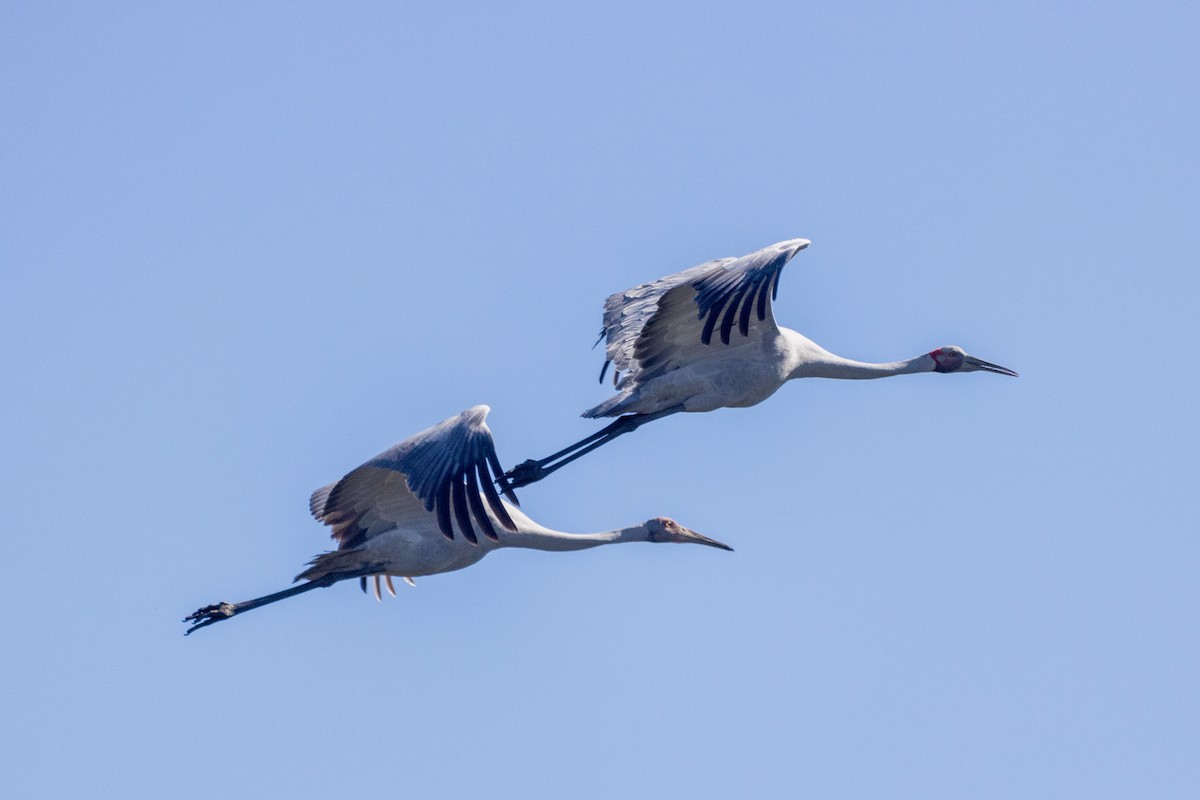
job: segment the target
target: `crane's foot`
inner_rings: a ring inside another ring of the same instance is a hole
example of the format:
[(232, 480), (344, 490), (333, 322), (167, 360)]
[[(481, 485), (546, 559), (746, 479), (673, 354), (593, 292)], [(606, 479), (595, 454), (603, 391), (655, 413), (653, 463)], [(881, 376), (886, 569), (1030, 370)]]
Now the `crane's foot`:
[(228, 618), (237, 613), (237, 608), (232, 604), (224, 602), (201, 608), (184, 618), (183, 622), (191, 622), (191, 627), (184, 633), (186, 635), (200, 628)]
[(502, 479), (508, 482), (509, 486), (514, 489), (522, 487), (538, 481), (549, 474), (543, 467), (541, 462), (530, 459), (505, 472)]

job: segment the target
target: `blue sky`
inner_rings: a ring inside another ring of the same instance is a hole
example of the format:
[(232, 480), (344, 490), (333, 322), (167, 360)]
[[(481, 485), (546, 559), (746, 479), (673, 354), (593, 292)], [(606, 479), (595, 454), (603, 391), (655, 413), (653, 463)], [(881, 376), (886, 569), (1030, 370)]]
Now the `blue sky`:
[[(1197, 794), (1199, 548), (1189, 510), (1197, 483), (1196, 368), (1200, 191), (1199, 14), (1190, 4), (604, 4), (472, 4), (6, 3), (0, 34), (1, 343), (8, 381), (0, 402), (0, 468), (7, 514), (3, 775), (13, 796), (317, 797), (395, 793), (424, 797), (1109, 797)], [(308, 493), (400, 439), (476, 403), (486, 403), (504, 463), (542, 455), (597, 429), (577, 414), (607, 396), (593, 344), (605, 295), (694, 264), (802, 235), (814, 242), (784, 272), (776, 317), (846, 357), (892, 361), (953, 343), (1022, 377), (919, 375), (872, 382), (800, 381), (757, 408), (675, 417), (642, 429), (522, 493), (525, 510), (561, 530), (604, 530), (664, 513), (737, 549), (628, 545), (575, 554), (501, 552), (467, 571), (424, 579), (381, 605), (340, 584), (184, 638), (180, 619), (199, 605), (276, 591), (330, 541), (306, 511)]]

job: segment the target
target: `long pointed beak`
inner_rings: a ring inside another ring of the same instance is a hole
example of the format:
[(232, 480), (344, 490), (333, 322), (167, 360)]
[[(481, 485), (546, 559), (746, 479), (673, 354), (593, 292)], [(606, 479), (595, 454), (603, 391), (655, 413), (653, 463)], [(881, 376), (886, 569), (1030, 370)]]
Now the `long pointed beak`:
[(733, 551), (732, 547), (694, 531), (685, 528), (686, 542), (696, 543), (711, 546), (728, 551)]
[(966, 356), (963, 363), (973, 366), (975, 369), (1013, 377), (1018, 377), (1018, 373), (1010, 369), (977, 358), (972, 356)]

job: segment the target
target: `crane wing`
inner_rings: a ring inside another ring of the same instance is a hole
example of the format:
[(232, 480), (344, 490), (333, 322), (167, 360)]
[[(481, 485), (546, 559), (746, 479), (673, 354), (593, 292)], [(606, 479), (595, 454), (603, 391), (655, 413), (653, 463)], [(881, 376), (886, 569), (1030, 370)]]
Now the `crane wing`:
[[(477, 530), (495, 541), (498, 537), (487, 511), (488, 507), (507, 530), (517, 529), (493, 485), (503, 474), (485, 418), (490, 409), (481, 404), (407, 439), (355, 469), (340, 480), (316, 490), (309, 500), (313, 517), (332, 528), (332, 535), (341, 550), (357, 547), (373, 537), (396, 528), (429, 526), (436, 522), (437, 529), (450, 540), (454, 538), (454, 521), (467, 541), (477, 543)], [(501, 490), (516, 505), (517, 499), (505, 482)]]
[(696, 358), (711, 346), (735, 347), (778, 334), (771, 303), (777, 294), (779, 275), (792, 256), (809, 244), (805, 239), (785, 241), (741, 257), (715, 260), (608, 297), (605, 303), (603, 336), (606, 340), (606, 362), (601, 381), (609, 363), (615, 368), (614, 384), (622, 372), (627, 373), (618, 386), (667, 372)]

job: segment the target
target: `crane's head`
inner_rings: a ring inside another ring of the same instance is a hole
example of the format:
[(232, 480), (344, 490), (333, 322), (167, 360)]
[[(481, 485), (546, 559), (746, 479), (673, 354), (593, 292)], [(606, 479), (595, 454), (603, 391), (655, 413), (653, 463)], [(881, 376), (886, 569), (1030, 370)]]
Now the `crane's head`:
[(673, 520), (665, 517), (657, 517), (646, 522), (645, 526), (648, 532), (647, 541), (658, 543), (666, 542), (683, 543), (694, 543), (707, 545), (730, 551), (734, 548), (686, 528)]
[(969, 355), (961, 347), (949, 345), (936, 349), (928, 354), (934, 362), (934, 371), (941, 373), (980, 371), (985, 371), (1015, 377), (1019, 376), (1017, 372)]

